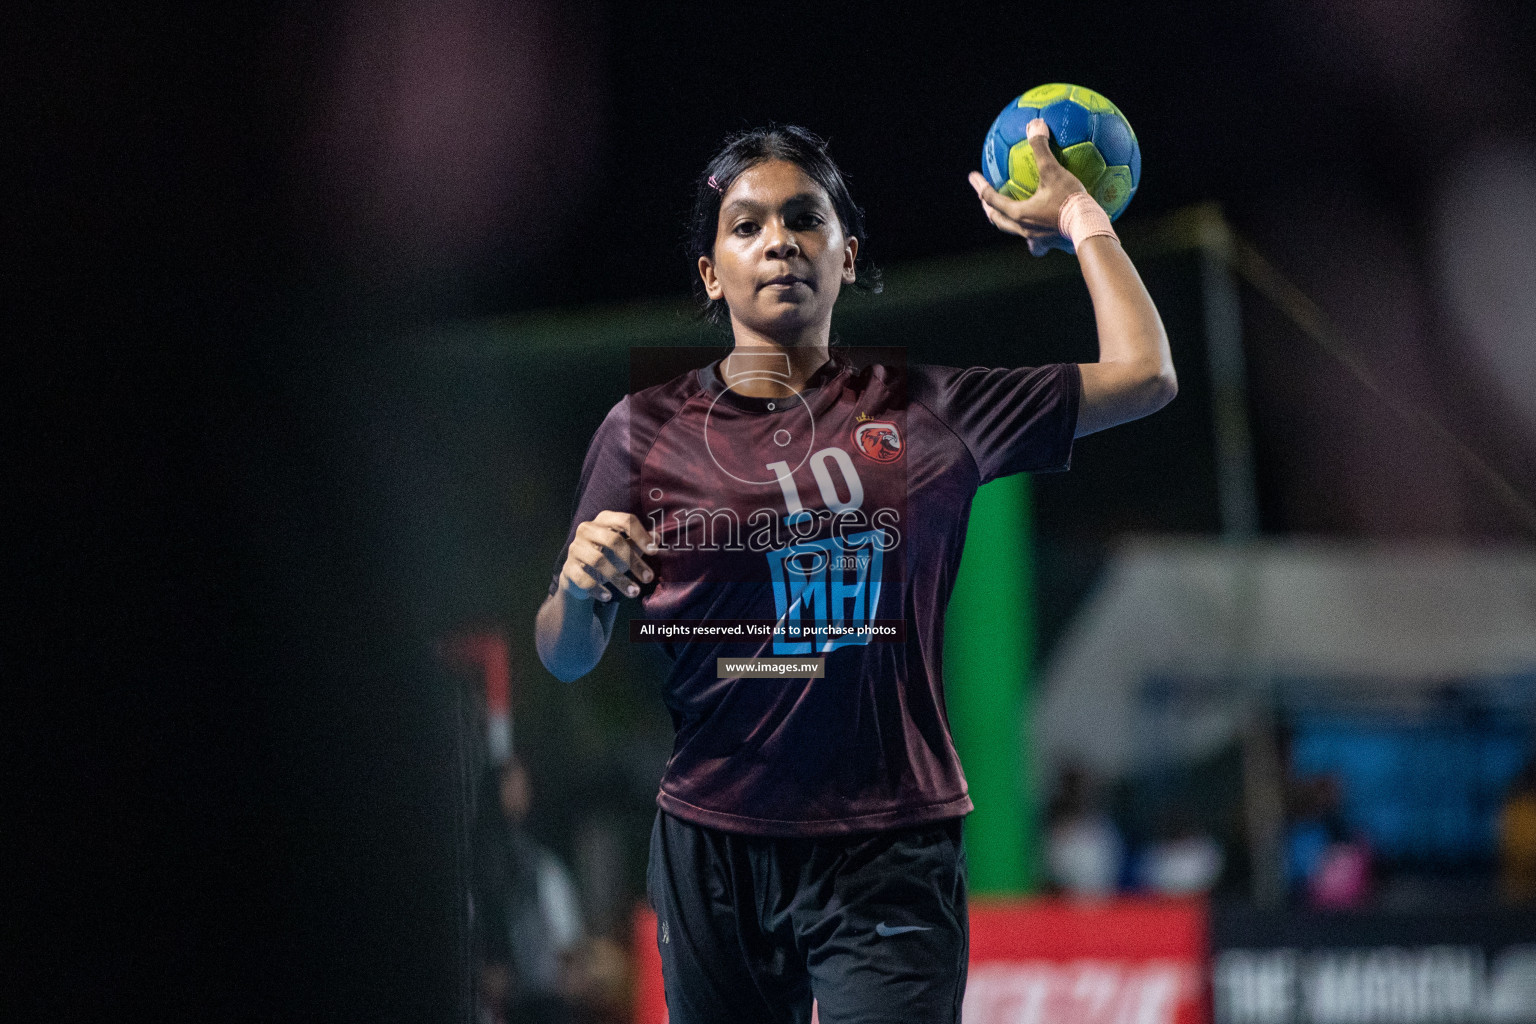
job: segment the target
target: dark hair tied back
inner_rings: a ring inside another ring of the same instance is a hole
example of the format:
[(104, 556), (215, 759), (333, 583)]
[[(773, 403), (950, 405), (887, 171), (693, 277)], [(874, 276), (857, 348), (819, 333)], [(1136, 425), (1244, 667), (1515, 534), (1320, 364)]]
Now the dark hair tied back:
[[(863, 211), (854, 203), (844, 175), (826, 151), (826, 143), (812, 132), (794, 125), (771, 125), (730, 136), (698, 179), (689, 226), (688, 245), (691, 266), (702, 256), (712, 257), (722, 199), (743, 172), (762, 161), (777, 159), (794, 163), (825, 190), (840, 221), (844, 235), (859, 240), (859, 254), (856, 261), (856, 288), (877, 294), (881, 289), (880, 273), (864, 257), (866, 239)], [(693, 289), (704, 305), (704, 315), (717, 325), (729, 322), (725, 301), (708, 299), (703, 284), (695, 272)]]

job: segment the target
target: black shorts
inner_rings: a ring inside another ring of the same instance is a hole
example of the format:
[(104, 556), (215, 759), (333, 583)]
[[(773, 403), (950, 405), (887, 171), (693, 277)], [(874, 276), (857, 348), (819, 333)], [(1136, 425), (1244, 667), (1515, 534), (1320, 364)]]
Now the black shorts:
[(814, 995), (821, 1024), (958, 1024), (965, 984), (968, 953), (966, 869), (959, 818), (920, 827), (821, 839), (791, 839), (742, 836), (695, 825), (658, 811), (651, 839), (647, 891), (658, 918), (657, 931), (670, 1024), (809, 1024)]

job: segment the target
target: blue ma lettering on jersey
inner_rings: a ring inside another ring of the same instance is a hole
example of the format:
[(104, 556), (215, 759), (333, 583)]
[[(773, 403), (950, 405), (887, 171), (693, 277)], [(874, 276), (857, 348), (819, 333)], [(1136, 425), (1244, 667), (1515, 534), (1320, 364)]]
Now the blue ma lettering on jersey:
[(801, 543), (767, 553), (773, 584), (777, 619), (773, 647), (774, 655), (805, 655), (827, 653), (843, 646), (867, 645), (880, 594), (884, 548), (890, 545), (884, 531), (877, 528), (848, 536)]

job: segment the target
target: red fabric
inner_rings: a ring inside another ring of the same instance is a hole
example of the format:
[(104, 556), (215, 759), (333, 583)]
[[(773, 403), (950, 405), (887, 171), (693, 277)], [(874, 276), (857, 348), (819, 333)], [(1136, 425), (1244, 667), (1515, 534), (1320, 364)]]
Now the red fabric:
[(657, 945), (657, 922), (655, 914), (647, 905), (641, 904), (635, 910), (632, 935), (635, 973), (635, 1024), (665, 1024), (668, 1018), (665, 1001), (660, 954)]
[(1028, 1019), (1060, 1024), (1208, 1024), (1211, 1014), (1205, 983), (1209, 925), (1203, 904), (1192, 901), (1124, 899), (1088, 903), (1054, 899), (1024, 902), (975, 902), (970, 911), (971, 943), (970, 967), (965, 1006), (965, 1024), (1000, 1024)]
[(973, 901), (970, 908), (971, 960), (996, 959), (1065, 961), (1080, 957), (1135, 960), (1155, 958), (1201, 959), (1206, 951), (1207, 920), (1202, 904), (1171, 900), (1114, 899), (1101, 902), (1084, 902), (1060, 899), (1043, 899), (1031, 901)]
[(488, 714), (493, 717), (503, 717), (508, 713), (510, 696), (510, 656), (506, 637), (500, 632), (462, 633), (450, 642), (449, 653), (456, 662), (467, 667), (472, 666), (483, 673)]

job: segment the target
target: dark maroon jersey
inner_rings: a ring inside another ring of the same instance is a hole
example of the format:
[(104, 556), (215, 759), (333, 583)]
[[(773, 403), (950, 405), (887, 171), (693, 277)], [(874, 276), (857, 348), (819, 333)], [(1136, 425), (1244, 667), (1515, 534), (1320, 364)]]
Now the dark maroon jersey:
[[(1068, 469), (1082, 385), (1076, 363), (1007, 369), (901, 364), (900, 358), (858, 367), (840, 353), (814, 374), (799, 395), (778, 399), (747, 398), (724, 386), (739, 380), (723, 360), (626, 397), (612, 408), (594, 437), (583, 466), (572, 524), (550, 585), (552, 595), (577, 525), (605, 510), (634, 512), (648, 525), (661, 550), (646, 557), (657, 578), (642, 594), (635, 630), (657, 623), (721, 623), (721, 635), (661, 642), (672, 663), (665, 696), (677, 733), (657, 801), (665, 811), (698, 824), (743, 834), (812, 837), (915, 825), (967, 813), (973, 808), (948, 728), (941, 671), (944, 614), (960, 562), (973, 495), (981, 484), (1007, 474)], [(717, 658), (824, 657), (823, 678), (720, 678)]]

